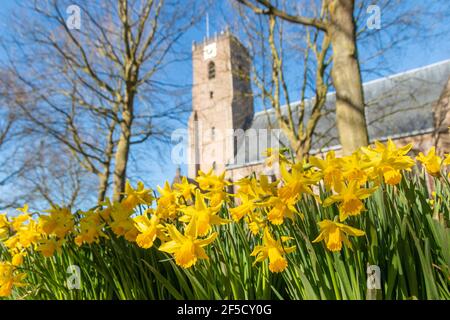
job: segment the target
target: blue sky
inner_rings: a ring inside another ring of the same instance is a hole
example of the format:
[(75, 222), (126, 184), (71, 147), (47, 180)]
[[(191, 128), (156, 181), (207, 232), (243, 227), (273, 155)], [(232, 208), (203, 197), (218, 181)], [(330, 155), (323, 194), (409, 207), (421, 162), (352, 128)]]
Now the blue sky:
[[(400, 49), (383, 56), (385, 62), (390, 72), (383, 71), (383, 75), (387, 75), (400, 72), (430, 64), (450, 58), (450, 32), (438, 38), (432, 38), (425, 41), (413, 39), (403, 45)], [(152, 186), (162, 185), (164, 180), (173, 178), (177, 166), (170, 161), (170, 147), (164, 147), (162, 157), (154, 157), (141, 167), (139, 172), (133, 169), (133, 163), (130, 171), (133, 180), (141, 179)], [(163, 76), (165, 80), (179, 86), (190, 86), (192, 79), (191, 60), (187, 60), (171, 64), (165, 71)], [(210, 34), (221, 31), (226, 25), (230, 17), (228, 0), (214, 1), (214, 7), (209, 11)], [(191, 51), (191, 46), (193, 41), (199, 42), (206, 36), (206, 27), (205, 18), (199, 24), (184, 35), (178, 43), (178, 48), (188, 56)], [(21, 1), (7, 0), (1, 0), (0, 11), (0, 32), (6, 35), (10, 30), (5, 18)], [(135, 154), (142, 150), (142, 154), (152, 152), (150, 144), (140, 146), (135, 150)], [(370, 72), (370, 74), (363, 74), (364, 81), (369, 81), (380, 76)], [(388, 13), (382, 13), (382, 22), (381, 29), (373, 32), (378, 32), (380, 37), (384, 37), (383, 20), (383, 15)], [(359, 47), (359, 55), (364, 57), (365, 51), (372, 48)], [(188, 114), (181, 119), (180, 127), (186, 126)], [(446, 26), (446, 21), (434, 21), (430, 19), (429, 23), (436, 23), (442, 26)], [(415, 0), (409, 0), (406, 4), (412, 6), (423, 1)], [(262, 109), (261, 105), (255, 104), (256, 112)], [(182, 172), (186, 174), (186, 166), (182, 166)], [(3, 58), (0, 51), (0, 60)], [(364, 45), (371, 47), (370, 43)], [(189, 93), (186, 99), (190, 99)]]

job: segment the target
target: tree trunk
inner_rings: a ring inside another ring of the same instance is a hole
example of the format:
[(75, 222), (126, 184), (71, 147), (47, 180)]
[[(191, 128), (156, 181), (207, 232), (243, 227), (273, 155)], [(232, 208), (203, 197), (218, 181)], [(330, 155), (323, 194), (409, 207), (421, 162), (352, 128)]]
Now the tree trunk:
[(328, 6), (331, 22), (327, 30), (330, 32), (333, 51), (333, 62), (332, 77), (334, 86), (336, 90), (336, 119), (339, 138), (342, 146), (343, 154), (348, 155), (360, 147), (368, 144), (368, 135), (364, 109), (364, 100), (360, 69), (357, 53), (355, 29), (355, 22), (353, 17), (354, 5), (354, 0), (330, 0)]
[[(114, 134), (117, 122), (114, 118), (111, 122), (108, 128), (109, 130), (106, 148), (105, 151), (106, 160), (104, 164), (104, 168), (103, 173), (99, 174), (98, 203), (103, 202), (105, 199), (108, 188), (108, 183), (111, 172), (111, 163), (114, 153), (114, 144), (115, 146), (114, 138)], [(120, 107), (119, 104), (115, 104), (113, 108), (114, 114), (117, 114)]]
[[(126, 172), (129, 152), (130, 146), (131, 128), (133, 116), (132, 115), (132, 108), (126, 107), (122, 114), (122, 122), (120, 126), (121, 132), (116, 151), (115, 156), (115, 165), (113, 183), (114, 183), (113, 200), (117, 201), (121, 200), (124, 190), (125, 192), (126, 176)], [(132, 100), (130, 103), (132, 104)]]
[[(113, 141), (111, 141), (111, 144), (108, 144), (106, 152), (107, 152), (107, 161), (104, 166), (104, 172), (103, 172), (98, 175), (99, 177), (98, 201), (98, 203), (100, 203), (104, 201), (106, 196), (106, 193), (108, 189), (108, 181), (110, 176), (111, 170), (110, 165), (111, 167), (111, 161), (113, 154)], [(112, 140), (112, 136), (113, 132), (111, 132), (111, 138)]]
[(99, 176), (98, 203), (100, 203), (104, 201), (105, 199), (107, 188), (108, 182), (109, 170), (110, 169), (106, 169), (108, 172), (102, 173)]

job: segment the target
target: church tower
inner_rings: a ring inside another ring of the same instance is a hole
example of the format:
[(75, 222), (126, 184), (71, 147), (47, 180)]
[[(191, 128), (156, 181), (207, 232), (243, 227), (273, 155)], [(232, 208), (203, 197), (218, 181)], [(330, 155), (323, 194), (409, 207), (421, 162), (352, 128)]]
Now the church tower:
[(193, 77), (192, 100), (192, 113), (189, 119), (188, 171), (189, 177), (196, 177), (198, 170), (207, 171), (213, 168), (218, 173), (224, 172), (226, 165), (233, 162), (236, 151), (236, 130), (245, 130), (250, 125), (254, 115), (253, 98), (251, 89), (250, 76), (251, 59), (247, 50), (232, 34), (227, 31), (217, 36), (207, 39), (202, 43), (193, 45)]

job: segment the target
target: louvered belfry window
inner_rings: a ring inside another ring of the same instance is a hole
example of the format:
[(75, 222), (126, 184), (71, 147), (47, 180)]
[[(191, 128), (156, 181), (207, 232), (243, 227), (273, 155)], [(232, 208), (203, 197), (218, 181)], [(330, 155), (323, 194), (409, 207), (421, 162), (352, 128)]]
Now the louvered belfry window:
[(216, 75), (215, 64), (215, 63), (211, 61), (211, 62), (208, 63), (208, 79), (214, 79)]

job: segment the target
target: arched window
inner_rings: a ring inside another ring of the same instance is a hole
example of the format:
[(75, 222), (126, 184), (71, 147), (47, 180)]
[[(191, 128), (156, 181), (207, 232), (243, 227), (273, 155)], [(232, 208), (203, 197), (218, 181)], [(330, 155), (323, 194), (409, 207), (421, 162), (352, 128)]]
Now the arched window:
[(214, 79), (216, 74), (215, 65), (215, 63), (211, 61), (211, 62), (208, 63), (208, 79)]

